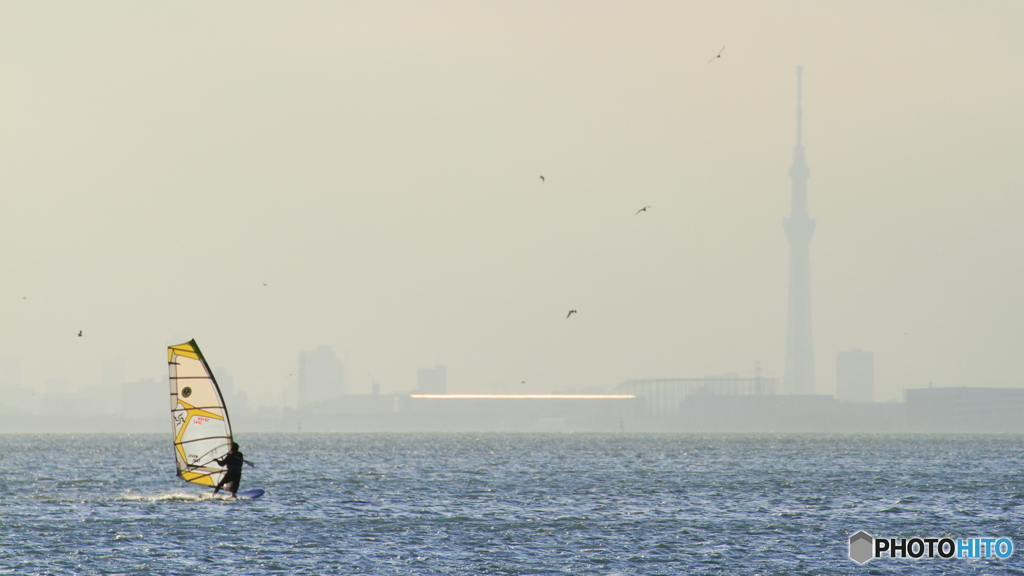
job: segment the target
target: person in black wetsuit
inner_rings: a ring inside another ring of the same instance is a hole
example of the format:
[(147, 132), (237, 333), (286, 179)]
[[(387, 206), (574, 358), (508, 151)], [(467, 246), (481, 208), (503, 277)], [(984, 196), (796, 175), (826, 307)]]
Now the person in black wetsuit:
[(215, 489), (214, 494), (217, 494), (220, 489), (226, 486), (231, 492), (233, 498), (237, 494), (240, 482), (242, 469), (244, 462), (243, 454), (239, 450), (239, 444), (232, 442), (231, 449), (228, 454), (221, 459), (215, 460), (218, 464), (228, 469)]

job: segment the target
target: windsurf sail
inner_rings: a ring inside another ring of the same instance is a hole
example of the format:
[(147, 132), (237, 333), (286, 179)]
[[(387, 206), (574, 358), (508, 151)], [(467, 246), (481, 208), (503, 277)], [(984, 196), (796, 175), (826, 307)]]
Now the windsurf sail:
[(178, 476), (189, 482), (206, 486), (216, 487), (227, 470), (215, 461), (221, 459), (231, 450), (232, 434), (227, 409), (215, 379), (195, 340), (185, 343), (168, 347), (168, 356), (170, 383), (170, 397), (174, 450)]

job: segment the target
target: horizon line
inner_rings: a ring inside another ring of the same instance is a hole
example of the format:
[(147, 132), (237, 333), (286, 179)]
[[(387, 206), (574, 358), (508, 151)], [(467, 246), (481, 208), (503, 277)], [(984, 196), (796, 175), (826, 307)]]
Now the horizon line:
[(411, 394), (409, 398), (430, 399), (635, 399), (636, 395), (591, 395), (569, 394)]

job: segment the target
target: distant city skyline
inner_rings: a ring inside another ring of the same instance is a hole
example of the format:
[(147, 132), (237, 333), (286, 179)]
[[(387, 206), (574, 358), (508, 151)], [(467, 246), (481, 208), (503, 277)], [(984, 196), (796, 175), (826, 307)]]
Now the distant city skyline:
[(164, 347), (194, 339), (255, 407), (297, 402), (296, 354), (326, 344), (344, 361), (350, 394), (409, 391), (420, 367), (447, 366), (447, 391), (479, 394), (609, 390), (629, 379), (692, 378), (734, 372), (749, 378), (758, 360), (765, 378), (786, 378), (790, 246), (779, 225), (792, 206), (793, 66), (805, 67), (802, 136), (813, 175), (810, 215), (817, 223), (812, 250), (814, 392), (835, 395), (835, 354), (857, 348), (875, 352), (874, 399), (888, 403), (915, 386), (1024, 386), (1019, 348), (1024, 339), (1023, 263), (1024, 85), (1007, 72), (1024, 68), (1024, 8), (1014, 3), (760, 3), (744, 0), (710, 3), (483, 4), (452, 0), (403, 6), (344, 3), (265, 5), (58, 4), (0, 2), (0, 363), (18, 360), (18, 387), (37, 400), (52, 390), (108, 390), (104, 361), (128, 382), (164, 379)]

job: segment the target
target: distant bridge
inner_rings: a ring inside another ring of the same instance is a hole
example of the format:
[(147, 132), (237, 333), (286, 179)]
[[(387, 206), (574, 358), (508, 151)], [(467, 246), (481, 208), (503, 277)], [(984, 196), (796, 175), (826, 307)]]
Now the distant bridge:
[(621, 394), (632, 394), (642, 401), (649, 414), (659, 416), (678, 415), (680, 404), (686, 397), (693, 395), (734, 396), (757, 396), (778, 394), (778, 379), (758, 377), (750, 378), (728, 377), (712, 377), (705, 378), (630, 379), (616, 386), (615, 392)]

